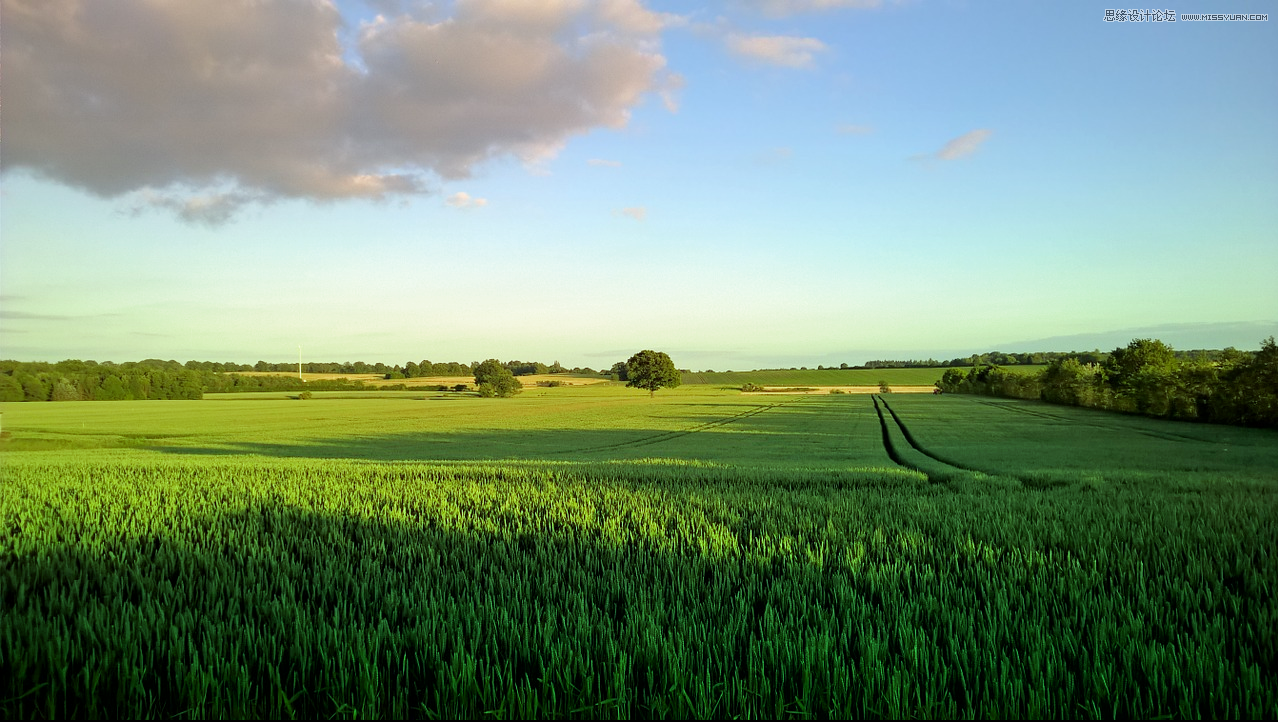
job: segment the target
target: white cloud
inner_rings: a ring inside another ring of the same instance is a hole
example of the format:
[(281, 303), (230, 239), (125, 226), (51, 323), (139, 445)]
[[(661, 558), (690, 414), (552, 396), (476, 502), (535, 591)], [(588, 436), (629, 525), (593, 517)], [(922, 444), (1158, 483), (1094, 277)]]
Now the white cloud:
[(871, 9), (881, 7), (884, 0), (738, 0), (739, 3), (768, 15), (782, 17), (799, 13), (843, 9)]
[[(654, 34), (668, 27), (685, 24), (685, 19), (676, 15), (649, 11), (637, 0), (601, 0), (599, 4), (599, 15), (604, 21), (630, 32)], [(524, 3), (528, 0), (518, 0)]]
[(586, 161), (590, 166), (605, 167), (621, 167), (622, 165), (621, 161), (617, 161), (602, 159), (590, 159)]
[(825, 44), (814, 38), (790, 36), (762, 36), (731, 33), (725, 37), (726, 46), (735, 54), (765, 63), (794, 68), (805, 68), (813, 66), (814, 54), (827, 50)]
[(468, 193), (459, 191), (446, 198), (445, 202), (452, 207), (461, 209), (482, 207), (487, 205), (488, 200), (484, 198), (471, 197)]
[(332, 0), (187, 2), (152, 0), (0, 0), (4, 24), (4, 171), (19, 169), (108, 198), (148, 190), (139, 207), (163, 208), (193, 222), (222, 223), (245, 205), (283, 198), (326, 200), (422, 195), (430, 191), (432, 177), (464, 178), (489, 159), (512, 156), (530, 165), (554, 156), (571, 137), (602, 127), (622, 127), (645, 94), (656, 93), (669, 105), (680, 78), (667, 72), (656, 33), (679, 18), (648, 12), (638, 0), (547, 0), (456, 0), (452, 17), (426, 17), (435, 11), (382, 16), (359, 29), (353, 49), (339, 43), (340, 16)]
[(993, 131), (988, 129), (976, 129), (950, 140), (939, 150), (930, 156), (938, 160), (955, 160), (975, 153), (986, 140), (991, 136)]
[(627, 207), (614, 212), (614, 213), (631, 218), (637, 221), (645, 221), (648, 212), (646, 207), (638, 206), (640, 207)]

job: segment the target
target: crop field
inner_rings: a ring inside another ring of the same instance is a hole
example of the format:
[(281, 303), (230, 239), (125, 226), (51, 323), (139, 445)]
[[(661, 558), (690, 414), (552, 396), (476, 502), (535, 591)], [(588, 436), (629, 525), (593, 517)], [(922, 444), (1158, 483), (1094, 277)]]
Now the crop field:
[[(931, 386), (941, 379), (947, 369), (941, 368), (834, 369), (819, 369), (705, 372), (683, 373), (683, 384), (706, 384), (738, 387), (748, 382), (767, 386), (807, 386), (830, 387), (857, 386), (876, 386), (882, 381), (886, 381), (891, 385), (916, 386)], [(1042, 370), (1046, 366), (1022, 365), (1007, 367), (1020, 373), (1032, 374)]]
[(228, 394), (202, 401), (79, 402), (0, 405), (0, 711), (6, 718), (175, 717), (825, 718), (840, 717), (1278, 717), (1278, 435), (1271, 431), (1167, 422), (1014, 400), (946, 395), (747, 395), (709, 385), (688, 385), (655, 395), (605, 384), (528, 390), (511, 400), (413, 392), (319, 392), (306, 402), (275, 394)]

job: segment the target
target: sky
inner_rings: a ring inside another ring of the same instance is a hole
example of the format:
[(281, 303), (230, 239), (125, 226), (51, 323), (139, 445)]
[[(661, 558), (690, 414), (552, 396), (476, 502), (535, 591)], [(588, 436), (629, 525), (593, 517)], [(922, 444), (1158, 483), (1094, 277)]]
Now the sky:
[[(1253, 347), (1278, 328), (1278, 19), (1272, 1), (1195, 0), (1138, 21), (1106, 21), (1107, 4), (942, 0), (726, 0), (710, 3), (627, 0), (283, 0), (194, 3), (184, 0), (0, 0), (0, 357), (24, 360), (293, 360), (366, 362), (531, 360), (604, 369), (642, 349), (666, 351), (680, 368), (764, 368), (1031, 350), (1035, 342), (1084, 343), (1102, 332), (1175, 333), (1179, 347)], [(1256, 13), (1264, 20), (1189, 21), (1187, 13)]]

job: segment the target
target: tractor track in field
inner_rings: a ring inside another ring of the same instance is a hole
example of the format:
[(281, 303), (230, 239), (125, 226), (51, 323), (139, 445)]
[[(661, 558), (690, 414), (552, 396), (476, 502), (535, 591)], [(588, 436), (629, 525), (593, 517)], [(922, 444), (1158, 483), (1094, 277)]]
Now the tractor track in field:
[(1012, 477), (1025, 484), (1025, 480), (1015, 475), (1001, 472), (995, 473), (968, 465), (937, 454), (920, 444), (900, 417), (882, 397), (876, 394), (872, 396), (881, 426), (884, 446), (890, 458), (897, 464), (926, 475), (931, 483), (943, 483), (946, 479), (935, 473), (931, 473), (908, 462), (901, 457), (891, 439), (889, 423), (882, 410), (887, 409), (888, 414), (907, 442), (915, 451), (942, 465), (958, 471), (970, 472), (994, 476)]
[(1078, 421), (1039, 410), (1027, 408), (1016, 405), (970, 399), (975, 403), (1016, 413), (1024, 414), (1058, 422), (1081, 425), (1108, 431), (1129, 432), (1163, 440), (1174, 441), (1192, 441), (1202, 443), (1217, 444), (1223, 442), (1168, 432), (1149, 431), (1130, 427), (1097, 423), (1089, 421)]
[(571, 454), (639, 447), (662, 443), (677, 438), (723, 426), (755, 416), (784, 405), (800, 402), (807, 397), (801, 397), (797, 399), (788, 400), (750, 409), (727, 417), (694, 425), (688, 428), (664, 432), (624, 442), (561, 451), (550, 453), (561, 454)]
[(889, 427), (880, 405), (878, 395), (870, 395), (880, 424), (883, 446), (889, 458), (898, 465), (916, 472), (924, 473), (931, 482), (933, 477), (921, 469), (906, 461), (898, 452), (891, 438)]

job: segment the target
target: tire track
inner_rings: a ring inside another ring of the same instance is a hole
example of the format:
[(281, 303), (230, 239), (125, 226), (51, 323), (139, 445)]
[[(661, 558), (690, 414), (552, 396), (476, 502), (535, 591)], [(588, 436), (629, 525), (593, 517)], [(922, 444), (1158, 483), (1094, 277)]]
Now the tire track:
[(919, 467), (908, 462), (899, 454), (891, 437), (890, 430), (880, 405), (877, 395), (871, 395), (875, 410), (881, 426), (882, 442), (889, 458), (898, 465), (913, 471), (922, 473), (928, 478), (929, 482), (934, 482), (933, 476)]
[[(877, 412), (880, 401), (907, 442), (915, 451), (936, 462), (957, 472), (967, 472), (990, 476), (1000, 476), (1015, 479), (1023, 485), (1030, 485), (1027, 480), (1017, 475), (1003, 472), (993, 472), (968, 465), (932, 452), (918, 442), (899, 416), (881, 396), (875, 395)], [(927, 471), (914, 465), (899, 461), (891, 444), (888, 423), (880, 410), (879, 412), (880, 420), (883, 427), (884, 440), (889, 452), (894, 461), (925, 474), (933, 483), (944, 483), (949, 477)]]
[(701, 423), (685, 429), (664, 432), (624, 442), (553, 452), (549, 452), (556, 454), (571, 454), (646, 446), (665, 442), (677, 438), (723, 426), (755, 416), (778, 407), (800, 402), (804, 399), (796, 399), (771, 404), (761, 407), (754, 408), (723, 418)]
[(966, 471), (981, 473), (989, 473), (983, 470), (975, 468), (931, 452), (919, 443), (914, 437), (908, 428), (893, 409), (888, 404), (885, 399), (880, 399), (899, 428), (907, 441), (916, 451), (940, 463)]

